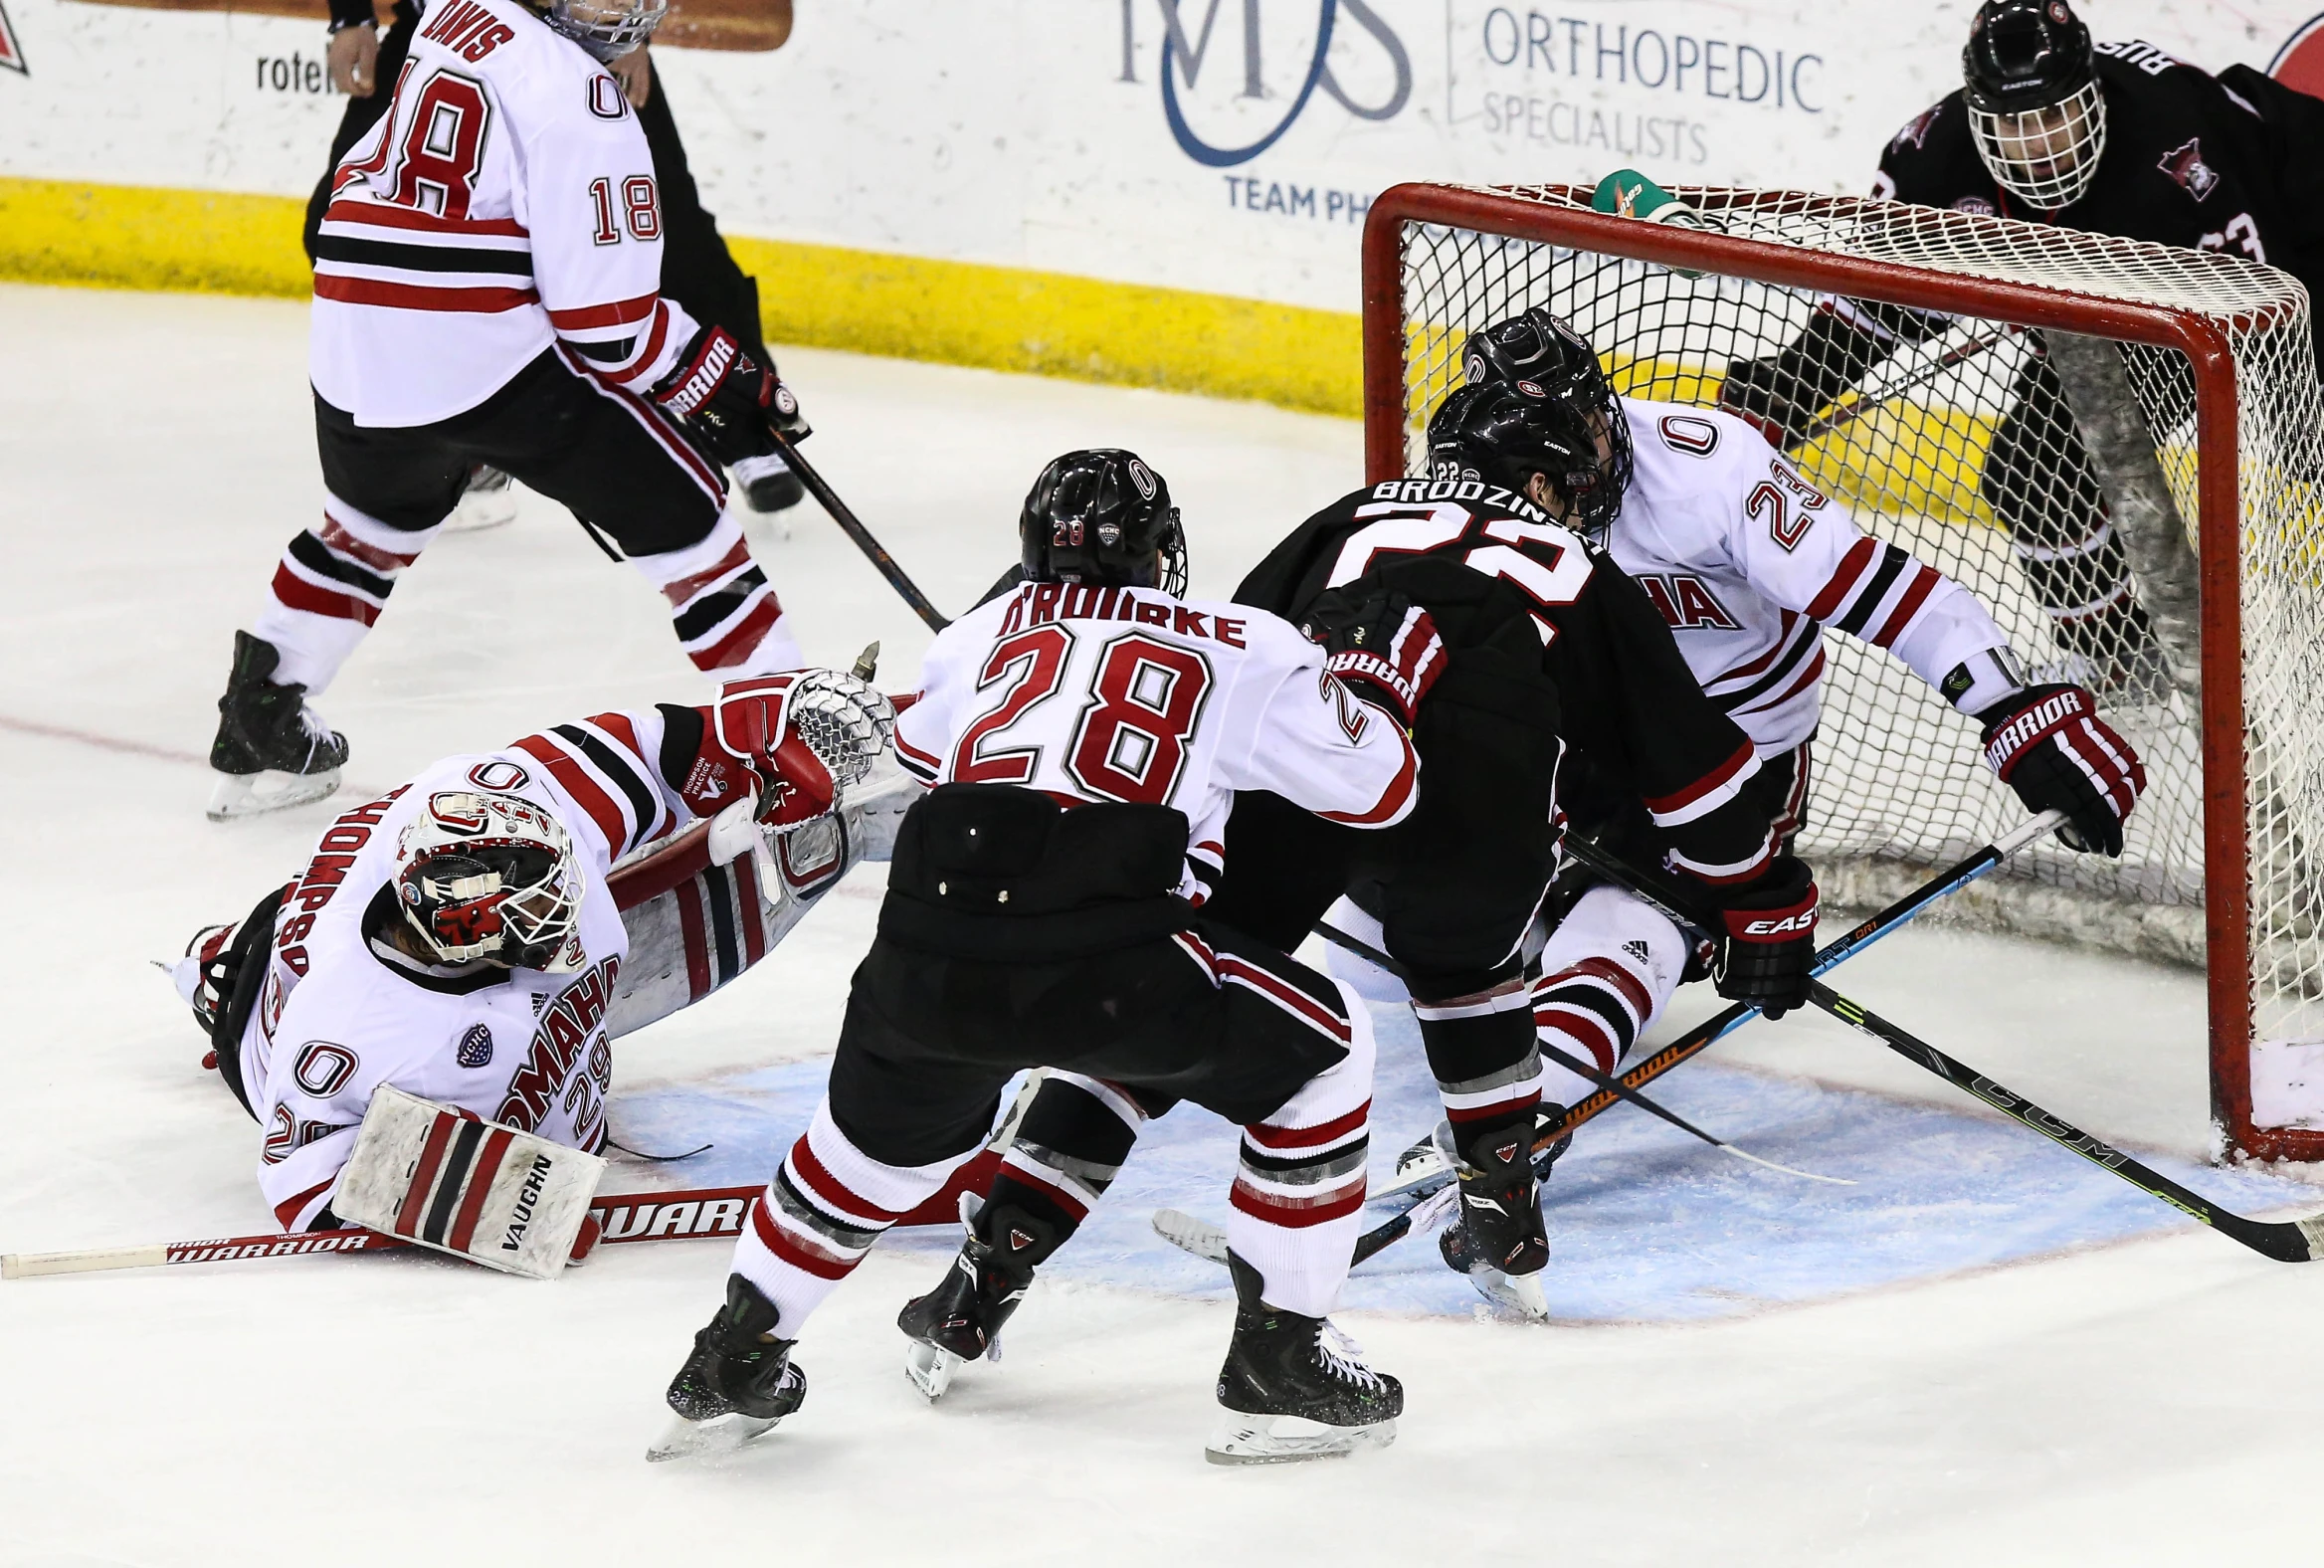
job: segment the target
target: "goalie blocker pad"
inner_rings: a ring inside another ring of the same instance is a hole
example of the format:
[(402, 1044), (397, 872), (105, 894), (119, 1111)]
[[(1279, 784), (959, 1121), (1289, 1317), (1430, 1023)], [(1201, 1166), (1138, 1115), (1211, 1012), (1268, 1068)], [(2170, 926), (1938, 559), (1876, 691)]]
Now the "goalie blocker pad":
[(341, 1219), (503, 1272), (539, 1278), (552, 1278), (566, 1266), (607, 1164), (602, 1158), (382, 1085), (375, 1091), (331, 1203)]

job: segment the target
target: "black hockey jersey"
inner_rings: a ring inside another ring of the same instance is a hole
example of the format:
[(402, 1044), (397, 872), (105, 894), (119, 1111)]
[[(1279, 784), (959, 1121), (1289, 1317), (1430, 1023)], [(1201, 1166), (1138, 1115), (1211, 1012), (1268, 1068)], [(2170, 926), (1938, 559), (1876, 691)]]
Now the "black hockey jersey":
[(1640, 587), (1583, 540), (1521, 496), (1474, 480), (1393, 480), (1353, 492), (1308, 518), (1246, 577), (1235, 598), (1293, 620), (1325, 590), (1367, 578), (1429, 609), (1449, 650), (1449, 669), (1425, 703), (1415, 738), (1424, 758), (1422, 794), (1429, 792), (1431, 704), (1464, 703), (1522, 717), (1546, 744), (1543, 755), (1553, 771), (1560, 739), (1589, 756), (1597, 770), (1638, 795), (1661, 830), (1675, 865), (1708, 882), (1738, 882), (1759, 875), (1771, 854), (1767, 820), (1744, 788), (1759, 768), (1750, 739), (1704, 695), (1661, 617)]
[(2324, 284), (2324, 103), (2241, 65), (2216, 77), (2143, 41), (2098, 44), (2095, 67), (2107, 107), (2106, 136), (2096, 175), (2080, 199), (2055, 212), (2031, 211), (1999, 187), (1977, 152), (1959, 89), (1906, 124), (1885, 147), (1871, 193), (1876, 198), (2043, 222), (2099, 234), (2246, 257), (2292, 273), (2317, 296)]

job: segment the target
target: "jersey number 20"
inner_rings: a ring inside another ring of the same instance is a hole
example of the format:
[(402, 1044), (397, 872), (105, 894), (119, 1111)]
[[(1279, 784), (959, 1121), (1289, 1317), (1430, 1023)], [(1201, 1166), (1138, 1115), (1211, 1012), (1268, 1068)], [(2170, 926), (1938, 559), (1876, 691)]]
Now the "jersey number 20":
[[(1168, 800), (1184, 769), (1186, 746), (1200, 718), (1214, 677), (1202, 655), (1134, 632), (1117, 637), (1104, 650), (1065, 762), (1069, 776), (1097, 799), (1158, 805)], [(1075, 638), (1065, 626), (1054, 624), (1024, 631), (997, 643), (979, 673), (979, 690), (1003, 687), (999, 702), (962, 731), (949, 775), (954, 782), (1024, 784), (1033, 779), (1040, 765), (1040, 746), (995, 744), (1032, 709), (1055, 694), (1062, 684)]]

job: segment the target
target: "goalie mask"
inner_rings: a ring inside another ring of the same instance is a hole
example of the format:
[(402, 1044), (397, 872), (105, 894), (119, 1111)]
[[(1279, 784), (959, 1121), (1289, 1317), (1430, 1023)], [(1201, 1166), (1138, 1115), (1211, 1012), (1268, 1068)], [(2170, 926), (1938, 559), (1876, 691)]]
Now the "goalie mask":
[(584, 50), (601, 63), (608, 64), (647, 42), (668, 14), (669, 0), (548, 0), (542, 15), (546, 25)]
[(1489, 381), (1456, 389), (1439, 407), (1428, 426), (1431, 473), (1439, 479), (1477, 479), (1524, 494), (1531, 476), (1539, 473), (1567, 505), (1565, 522), (1597, 539), (1619, 513), (1629, 467), (1624, 463), (1621, 483), (1613, 479), (1611, 462), (1600, 434), (1605, 425), (1571, 403), (1551, 398), (1523, 384)]
[(2106, 103), (2096, 75), (2091, 34), (2064, 0), (1986, 0), (1975, 16), (1963, 58), (1965, 106), (1978, 155), (1997, 183), (2012, 196), (2041, 211), (2054, 212), (2080, 199), (2094, 179), (2106, 138)]
[(1020, 516), (1023, 573), (1029, 580), (1160, 588), (1171, 595), (1183, 595), (1187, 585), (1186, 549), (1180, 515), (1161, 477), (1134, 454), (1117, 448), (1070, 452), (1052, 462), (1035, 483)]
[[(1545, 434), (1544, 457), (1556, 456), (1560, 467), (1537, 465), (1529, 472), (1544, 472), (1569, 506), (1568, 522), (1593, 536), (1600, 536), (1616, 517), (1634, 473), (1634, 457), (1627, 423), (1612, 386), (1588, 342), (1557, 316), (1538, 306), (1468, 336), (1463, 349), (1465, 387), (1504, 386), (1528, 401), (1559, 405), (1572, 416), (1535, 421)], [(1486, 406), (1476, 402), (1460, 415), (1498, 430), (1519, 417), (1505, 413), (1487, 418), (1476, 412)], [(1437, 461), (1438, 428), (1452, 406), (1450, 398), (1430, 424), (1432, 464)], [(1468, 438), (1471, 442), (1487, 440), (1482, 427)], [(1577, 444), (1576, 423), (1590, 438)], [(1503, 400), (1490, 405), (1503, 410), (1515, 407)], [(1588, 454), (1588, 462), (1578, 461), (1576, 451)]]
[(542, 807), (513, 795), (453, 791), (432, 794), (423, 813), (406, 826), (399, 841), (395, 893), (406, 920), (442, 963), (483, 962), (562, 974), (578, 966), (578, 951), (571, 942), (586, 882), (564, 827)]

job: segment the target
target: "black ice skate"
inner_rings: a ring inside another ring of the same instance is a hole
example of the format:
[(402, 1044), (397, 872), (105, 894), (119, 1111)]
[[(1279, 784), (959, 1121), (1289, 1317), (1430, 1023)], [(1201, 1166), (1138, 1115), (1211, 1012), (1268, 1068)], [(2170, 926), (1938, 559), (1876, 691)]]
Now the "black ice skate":
[(239, 630), (227, 692), (219, 699), (220, 721), (210, 754), (210, 766), (221, 775), (206, 815), (217, 822), (299, 805), (324, 798), (336, 790), (348, 749), (343, 736), (329, 729), (304, 702), (304, 686), (271, 681), (281, 656), (273, 644)]
[(693, 1348), (665, 1395), (677, 1419), (646, 1455), (650, 1463), (727, 1452), (762, 1434), (802, 1405), (806, 1388), (805, 1372), (789, 1360), (794, 1342), (772, 1335), (779, 1313), (763, 1294), (741, 1275), (729, 1275), (725, 1303), (695, 1336)]
[(484, 463), (472, 467), (464, 490), (452, 513), (442, 525), (445, 533), (464, 533), (487, 530), (509, 523), (516, 516), (517, 502), (512, 478), (505, 472)]
[(1549, 1315), (1543, 1281), (1549, 1254), (1539, 1200), (1539, 1182), (1565, 1145), (1561, 1141), (1537, 1165), (1530, 1154), (1531, 1122), (1474, 1133), (1467, 1146), (1451, 1151), (1460, 1190), (1457, 1213), (1440, 1235), (1440, 1250), (1449, 1266), (1465, 1274), (1486, 1297), (1538, 1318)]
[(1272, 1307), (1262, 1300), (1259, 1272), (1231, 1252), (1228, 1260), (1239, 1299), (1234, 1335), (1216, 1390), (1225, 1414), (1205, 1453), (1211, 1463), (1225, 1465), (1283, 1463), (1343, 1455), (1391, 1444), (1403, 1405), (1402, 1383), (1363, 1364), (1357, 1347), (1325, 1320)]
[(968, 1233), (960, 1252), (937, 1288), (905, 1304), (896, 1324), (912, 1341), (905, 1367), (907, 1378), (931, 1402), (942, 1397), (960, 1364), (982, 1358), (1000, 1361), (999, 1332), (1023, 1299), (1037, 1269), (1062, 1243), (1055, 1226), (1013, 1205), (988, 1206), (971, 1216), (973, 1200), (964, 1196), (962, 1219)]
[(805, 496), (803, 484), (780, 455), (771, 453), (760, 457), (745, 458), (733, 465), (732, 478), (743, 490), (751, 509), (761, 514), (777, 513), (798, 505)]

